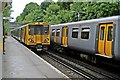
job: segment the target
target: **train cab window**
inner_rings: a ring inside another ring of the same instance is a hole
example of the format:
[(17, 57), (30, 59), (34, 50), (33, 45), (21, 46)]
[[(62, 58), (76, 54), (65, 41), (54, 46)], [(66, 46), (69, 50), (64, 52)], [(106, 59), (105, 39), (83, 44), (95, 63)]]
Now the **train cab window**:
[(48, 34), (49, 32), (49, 27), (48, 26), (44, 26), (43, 29), (43, 34)]
[(29, 35), (34, 35), (34, 26), (29, 26)]
[(78, 33), (79, 29), (77, 28), (73, 28), (72, 31), (72, 38), (78, 38)]
[(37, 25), (33, 27), (35, 28), (35, 34), (37, 35), (41, 34), (41, 26)]
[(108, 41), (112, 41), (113, 32), (113, 28), (114, 27), (110, 26), (108, 28), (108, 35), (107, 39)]
[(105, 27), (101, 27), (100, 36), (100, 40), (104, 40), (104, 31)]
[(55, 36), (55, 29), (52, 29), (52, 36)]
[(81, 39), (89, 39), (89, 36), (90, 28), (82, 28), (81, 35)]
[(56, 36), (59, 37), (60, 35), (60, 29), (57, 29)]

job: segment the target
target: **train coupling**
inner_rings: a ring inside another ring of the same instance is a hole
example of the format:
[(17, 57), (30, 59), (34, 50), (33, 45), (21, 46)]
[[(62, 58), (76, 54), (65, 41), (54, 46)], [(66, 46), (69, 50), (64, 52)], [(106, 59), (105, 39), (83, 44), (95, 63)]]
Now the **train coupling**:
[(37, 51), (42, 51), (42, 44), (37, 44), (37, 48), (36, 46)]

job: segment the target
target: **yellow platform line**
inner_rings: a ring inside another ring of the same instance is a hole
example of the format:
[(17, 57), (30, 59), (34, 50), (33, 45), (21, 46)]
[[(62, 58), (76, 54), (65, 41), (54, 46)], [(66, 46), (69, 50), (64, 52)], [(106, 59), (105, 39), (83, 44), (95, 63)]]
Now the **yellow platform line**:
[(0, 42), (0, 51), (3, 51), (3, 44), (4, 43)]
[(0, 36), (0, 38), (4, 38), (4, 36)]

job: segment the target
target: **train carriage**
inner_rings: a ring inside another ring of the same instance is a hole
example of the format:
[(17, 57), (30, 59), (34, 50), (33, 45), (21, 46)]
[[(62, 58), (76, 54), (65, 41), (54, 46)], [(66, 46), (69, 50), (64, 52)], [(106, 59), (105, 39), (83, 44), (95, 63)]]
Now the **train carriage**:
[(84, 53), (80, 53), (80, 56), (83, 57), (88, 58), (86, 59), (91, 59), (92, 62), (96, 61), (96, 56), (101, 56), (105, 58), (115, 59), (116, 60), (120, 61), (120, 53), (119, 55), (120, 44), (119, 39), (120, 41), (120, 16), (111, 16), (113, 17), (108, 17), (104, 18), (96, 19), (81, 21), (69, 23), (65, 23), (56, 25), (51, 25), (51, 41), (57, 44), (62, 46), (63, 47), (67, 47)]
[(14, 37), (19, 40), (21, 41), (19, 42), (22, 42), (28, 46), (32, 48), (36, 48), (38, 51), (43, 49), (46, 50), (47, 50), (47, 49), (50, 44), (50, 31), (49, 27), (50, 27), (48, 23), (36, 22), (32, 23), (30, 23), (17, 28), (11, 31), (13, 37)]

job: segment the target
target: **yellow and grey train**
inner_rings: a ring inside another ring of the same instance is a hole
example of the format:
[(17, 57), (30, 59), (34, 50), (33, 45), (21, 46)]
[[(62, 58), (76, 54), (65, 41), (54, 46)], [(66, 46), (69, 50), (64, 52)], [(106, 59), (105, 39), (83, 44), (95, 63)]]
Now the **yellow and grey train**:
[(50, 45), (50, 25), (48, 23), (42, 22), (32, 22), (34, 23), (30, 23), (19, 27), (11, 31), (11, 35), (17, 39), (21, 42), (28, 46), (32, 48), (36, 48), (37, 51), (45, 49), (43, 50), (47, 50), (49, 45)]
[(51, 40), (55, 45), (55, 43), (62, 46), (62, 48), (64, 48), (66, 47), (77, 51), (81, 53), (78, 54), (82, 57), (92, 61), (92, 62), (96, 62), (96, 57), (101, 57), (107, 59), (120, 61), (120, 51), (119, 53), (120, 47), (120, 16), (111, 16), (113, 17), (108, 17), (104, 18), (96, 19), (82, 21), (67, 23), (59, 24), (55, 25), (51, 25), (51, 30), (50, 28), (51, 34)]

